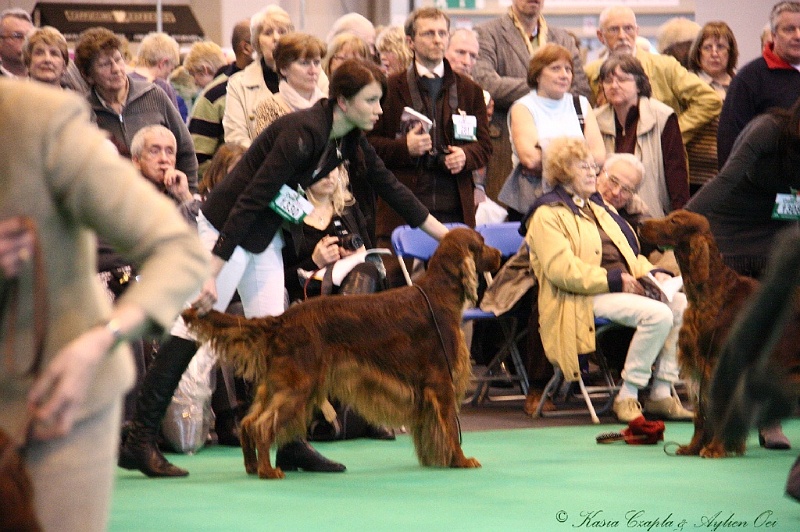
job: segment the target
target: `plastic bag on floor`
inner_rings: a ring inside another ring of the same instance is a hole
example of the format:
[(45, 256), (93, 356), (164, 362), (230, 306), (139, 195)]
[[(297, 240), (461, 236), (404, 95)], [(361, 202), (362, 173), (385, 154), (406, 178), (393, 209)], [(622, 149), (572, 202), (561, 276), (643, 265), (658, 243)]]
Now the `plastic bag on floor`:
[(211, 396), (214, 388), (216, 356), (205, 343), (195, 355), (183, 375), (162, 422), (162, 431), (165, 438), (176, 452), (192, 454), (202, 448), (214, 423), (214, 414), (211, 408)]

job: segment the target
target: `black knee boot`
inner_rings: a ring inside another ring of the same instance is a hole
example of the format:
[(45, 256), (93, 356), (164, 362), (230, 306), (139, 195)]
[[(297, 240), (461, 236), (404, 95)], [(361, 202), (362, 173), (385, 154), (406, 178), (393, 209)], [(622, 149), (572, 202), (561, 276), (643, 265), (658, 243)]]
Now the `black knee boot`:
[(130, 426), (130, 430), (120, 449), (118, 465), (126, 469), (137, 469), (150, 477), (172, 477), (187, 476), (188, 472), (169, 463), (158, 448), (157, 439), (162, 419), (184, 372), (198, 348), (196, 342), (171, 335), (161, 346), (146, 374), (140, 390), (136, 404), (136, 411)]

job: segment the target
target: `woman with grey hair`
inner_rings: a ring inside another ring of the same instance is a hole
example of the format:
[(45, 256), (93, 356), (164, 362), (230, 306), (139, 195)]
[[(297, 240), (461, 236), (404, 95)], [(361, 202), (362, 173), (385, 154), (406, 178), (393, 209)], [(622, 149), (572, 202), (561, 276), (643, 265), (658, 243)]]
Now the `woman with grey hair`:
[(278, 6), (270, 4), (251, 18), (250, 24), (252, 45), (255, 52), (255, 60), (241, 71), (231, 76), (228, 82), (225, 111), (223, 118), (224, 137), (226, 142), (234, 142), (248, 148), (257, 134), (254, 110), (258, 103), (270, 94), (278, 92), (280, 79), (273, 55), (274, 49), (282, 36), (294, 31), (294, 26), (287, 12)]

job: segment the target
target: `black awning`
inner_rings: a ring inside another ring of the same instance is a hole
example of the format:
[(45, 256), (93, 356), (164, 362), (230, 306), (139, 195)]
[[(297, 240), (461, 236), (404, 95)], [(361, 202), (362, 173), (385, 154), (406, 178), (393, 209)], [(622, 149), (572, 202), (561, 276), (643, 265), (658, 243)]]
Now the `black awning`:
[[(52, 3), (38, 2), (34, 8), (33, 13), (34, 25), (39, 26), (50, 25), (62, 32), (68, 41), (76, 41), (80, 33), (89, 27), (102, 26), (133, 41), (140, 41), (145, 35), (156, 30), (157, 25), (156, 12), (156, 5), (96, 4), (78, 3)], [(204, 39), (204, 33), (189, 5), (162, 5), (163, 31), (173, 37), (180, 43), (189, 43)]]

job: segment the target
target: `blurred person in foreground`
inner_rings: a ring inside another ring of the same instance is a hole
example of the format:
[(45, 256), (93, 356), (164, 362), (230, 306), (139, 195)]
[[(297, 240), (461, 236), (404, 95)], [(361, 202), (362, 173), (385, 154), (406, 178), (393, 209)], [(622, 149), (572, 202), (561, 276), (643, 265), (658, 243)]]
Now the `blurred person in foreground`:
[[(173, 204), (140, 177), (134, 167), (116, 154), (102, 133), (90, 123), (88, 109), (79, 96), (38, 85), (0, 79), (0, 288), (4, 293), (16, 282), (20, 287), (18, 308), (3, 309), (3, 313), (18, 312), (13, 339), (4, 319), (0, 334), (0, 344), (13, 354), (0, 379), (0, 427), (21, 443), (28, 434), (25, 456), (34, 487), (36, 513), (43, 529), (67, 531), (106, 530), (110, 508), (123, 395), (133, 382), (134, 370), (127, 340), (161, 331), (172, 322), (187, 297), (197, 290), (207, 270), (207, 259), (196, 235), (181, 219)], [(96, 278), (96, 233), (111, 242), (138, 265), (143, 278), (112, 306)], [(47, 287), (45, 316), (47, 321), (40, 373), (34, 378), (27, 373), (34, 361), (34, 302), (28, 298), (34, 278), (32, 224), (36, 226)]]

